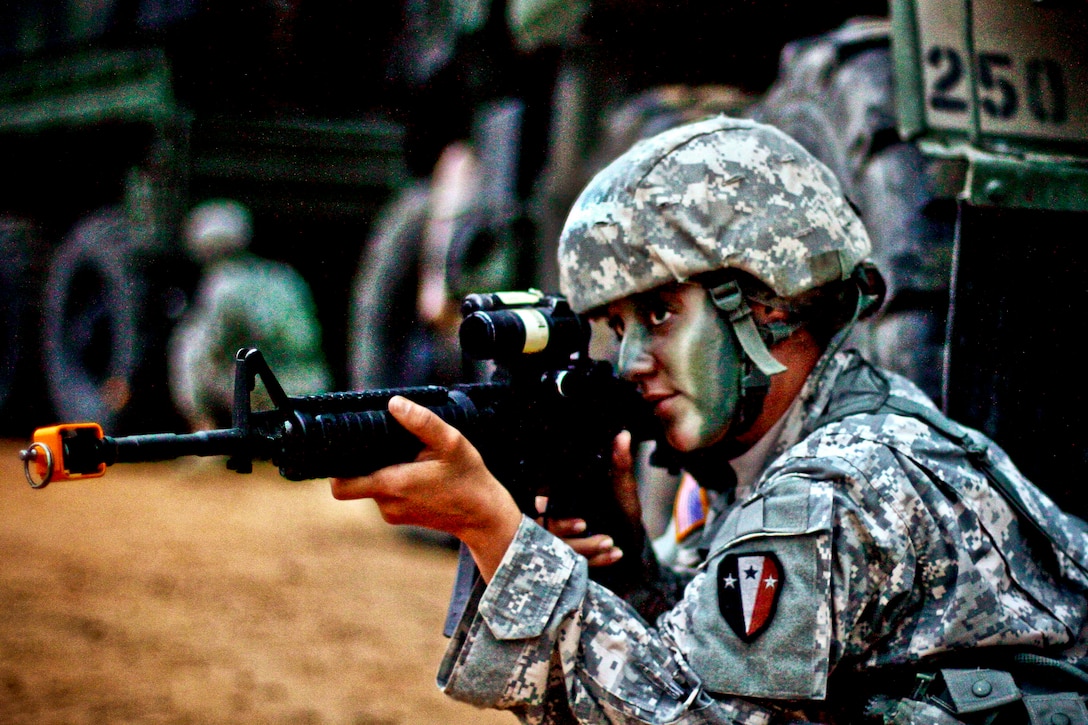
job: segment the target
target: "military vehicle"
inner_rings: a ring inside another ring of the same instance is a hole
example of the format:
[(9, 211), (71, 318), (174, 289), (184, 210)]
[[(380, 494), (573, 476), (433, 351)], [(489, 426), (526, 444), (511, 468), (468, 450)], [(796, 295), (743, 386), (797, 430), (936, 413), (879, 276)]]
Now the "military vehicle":
[(342, 385), (348, 287), (373, 216), (393, 188), (405, 182), (403, 130), (380, 106), (386, 50), (399, 18), (400, 6), (365, 8), (368, 25), (342, 22), (353, 3), (292, 15), (288, 3), (208, 8), (198, 3), (69, 3), (16, 5), (0, 11), (0, 150), (4, 162), (5, 190), (0, 197), (0, 250), (3, 254), (0, 353), (0, 402), (8, 432), (23, 435), (29, 427), (54, 420), (99, 420), (117, 430), (141, 430), (177, 427), (165, 379), (165, 339), (195, 283), (196, 268), (181, 252), (178, 237), (181, 218), (193, 204), (210, 197), (232, 197), (251, 207), (255, 220), (254, 251), (295, 265), (312, 286), (328, 343), (327, 355)]
[(1083, 414), (1088, 398), (1076, 361), (1081, 348), (1075, 336), (1085, 323), (1079, 315), (1088, 303), (1088, 249), (1077, 241), (1088, 218), (1088, 4), (1081, 2), (1026, 2), (1014, 0), (972, 0), (948, 5), (930, 0), (893, 4), (893, 46), (896, 61), (897, 111), (901, 136), (914, 142), (926, 156), (963, 169), (963, 176), (946, 190), (955, 195), (958, 210), (944, 384), (946, 409), (954, 416), (978, 427), (1002, 443), (1032, 478), (1070, 510), (1085, 512), (1080, 484), (1088, 473), (1088, 451)]
[(952, 416), (985, 432), (1004, 446), (1025, 472), (1069, 510), (1087, 513), (1078, 487), (1088, 474), (1088, 446), (1082, 412), (1088, 402), (1079, 367), (1081, 312), (1088, 303), (1088, 247), (1080, 243), (1088, 213), (1088, 3), (1017, 0), (892, 0), (888, 19), (855, 19), (833, 33), (791, 43), (782, 54), (780, 75), (755, 114), (795, 135), (839, 174), (874, 236), (875, 253), (889, 279), (889, 295), (880, 320), (867, 332), (871, 353), (925, 386)]

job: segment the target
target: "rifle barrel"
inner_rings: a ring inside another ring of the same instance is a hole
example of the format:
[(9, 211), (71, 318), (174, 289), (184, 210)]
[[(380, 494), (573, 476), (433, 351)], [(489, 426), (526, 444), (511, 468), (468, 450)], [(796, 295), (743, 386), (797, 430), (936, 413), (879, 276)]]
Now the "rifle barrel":
[(170, 460), (184, 456), (211, 456), (232, 455), (238, 452), (240, 447), (245, 441), (247, 435), (239, 428), (230, 428), (185, 434), (172, 434), (168, 433), (137, 435), (121, 437), (105, 437), (102, 442), (107, 464), (118, 463), (152, 462)]

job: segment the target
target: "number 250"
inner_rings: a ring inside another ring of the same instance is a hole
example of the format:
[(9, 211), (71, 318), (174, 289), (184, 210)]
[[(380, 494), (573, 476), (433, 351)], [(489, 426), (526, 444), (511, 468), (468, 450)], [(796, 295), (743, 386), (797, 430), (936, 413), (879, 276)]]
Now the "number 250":
[[(1042, 123), (1061, 124), (1067, 120), (1066, 91), (1061, 66), (1051, 59), (1029, 58), (1024, 65), (1025, 88), (1019, 90), (1013, 79), (1014, 59), (1009, 54), (989, 52), (977, 55), (977, 75), (980, 92), (980, 107), (983, 113), (992, 118), (1003, 120), (1015, 118), (1021, 109), (1021, 91), (1026, 99), (1028, 111), (1035, 120)], [(933, 110), (963, 114), (968, 108), (966, 76), (963, 60), (959, 50), (944, 46), (933, 46), (926, 52), (925, 62), (937, 72), (926, 99)]]

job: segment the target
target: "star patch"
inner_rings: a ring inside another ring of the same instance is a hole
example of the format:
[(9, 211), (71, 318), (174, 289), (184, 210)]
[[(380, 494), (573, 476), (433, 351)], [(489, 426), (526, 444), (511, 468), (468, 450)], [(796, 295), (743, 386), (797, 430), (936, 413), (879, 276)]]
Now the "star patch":
[(784, 572), (775, 554), (771, 552), (727, 554), (718, 565), (717, 574), (719, 608), (724, 619), (743, 642), (752, 642), (768, 627), (774, 616), (784, 580)]

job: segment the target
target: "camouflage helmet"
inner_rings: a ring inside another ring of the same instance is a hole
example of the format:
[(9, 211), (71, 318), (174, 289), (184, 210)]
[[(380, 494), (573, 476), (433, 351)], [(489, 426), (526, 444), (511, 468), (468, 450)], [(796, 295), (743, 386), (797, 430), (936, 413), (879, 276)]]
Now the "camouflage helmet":
[(761, 281), (779, 297), (790, 298), (831, 282), (847, 279), (871, 250), (868, 235), (831, 171), (797, 143), (773, 127), (748, 120), (720, 116), (670, 129), (636, 144), (593, 178), (574, 204), (559, 241), (560, 288), (575, 310), (581, 312), (669, 282), (686, 281), (702, 273), (729, 268), (741, 270)]

